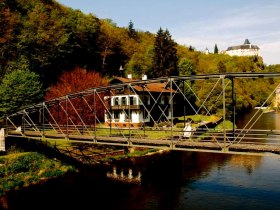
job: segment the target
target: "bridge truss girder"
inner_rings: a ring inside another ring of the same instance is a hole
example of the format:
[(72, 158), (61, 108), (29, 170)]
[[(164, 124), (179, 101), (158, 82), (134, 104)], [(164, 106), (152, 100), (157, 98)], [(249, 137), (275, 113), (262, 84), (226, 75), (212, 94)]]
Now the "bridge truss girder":
[[(254, 124), (258, 121), (263, 113), (260, 108), (243, 128), (239, 129), (226, 127), (226, 117), (229, 106), (231, 105), (231, 119), (235, 124), (235, 93), (234, 84), (237, 79), (279, 78), (280, 73), (236, 73), (230, 74), (196, 75), (181, 77), (173, 77), (153, 79), (93, 88), (76, 93), (72, 93), (58, 98), (31, 106), (11, 115), (6, 118), (6, 127), (8, 136), (21, 136), (31, 138), (58, 140), (65, 140), (73, 142), (83, 142), (96, 144), (160, 148), (166, 148), (180, 150), (219, 152), (266, 152), (274, 150), (277, 154), (280, 150), (279, 130), (264, 131), (253, 129)], [(125, 90), (128, 97), (126, 104), (118, 105), (112, 104), (111, 98), (119, 96), (119, 92)], [(220, 128), (214, 127), (211, 123), (205, 121), (205, 116), (211, 117), (216, 112), (215, 107), (221, 107), (218, 120)], [(136, 111), (143, 114), (142, 122), (136, 127), (132, 122), (132, 116)], [(189, 115), (196, 117), (196, 122), (191, 123), (196, 128), (188, 131), (182, 129), (189, 123)], [(164, 84), (157, 92), (151, 91), (148, 86), (152, 84)], [(131, 96), (139, 95), (137, 106), (132, 106), (129, 100)], [(277, 85), (261, 106), (265, 106), (275, 93), (279, 85)], [(122, 113), (125, 120), (122, 125), (117, 122), (116, 113)], [(168, 98), (168, 103), (161, 103), (164, 97)], [(191, 136), (185, 139), (185, 133), (191, 132)], [(206, 94), (197, 94), (198, 90), (204, 91)], [(149, 103), (145, 102), (145, 97), (149, 98)], [(107, 122), (103, 119), (106, 113)], [(230, 104), (226, 99), (231, 98)]]

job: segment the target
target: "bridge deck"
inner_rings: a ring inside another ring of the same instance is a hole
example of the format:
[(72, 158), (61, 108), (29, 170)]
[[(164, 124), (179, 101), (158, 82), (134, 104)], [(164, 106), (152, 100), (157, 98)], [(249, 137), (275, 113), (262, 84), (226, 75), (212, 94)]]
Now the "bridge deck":
[(64, 141), (97, 144), (110, 145), (120, 146), (143, 147), (149, 148), (168, 149), (176, 150), (193, 151), (213, 152), (217, 153), (221, 153), (246, 154), (246, 153), (250, 154), (254, 153), (255, 154), (267, 155), (271, 154), (280, 154), (280, 145), (271, 143), (272, 144), (257, 142), (254, 143), (250, 142), (232, 142), (230, 141), (224, 142), (221, 140), (206, 139), (198, 141), (190, 139), (171, 138), (161, 139), (139, 138), (133, 137), (133, 138), (117, 136), (101, 136), (97, 137), (86, 135), (70, 135), (69, 134), (67, 138), (64, 134), (45, 134), (43, 139), (41, 133), (31, 132), (22, 134), (22, 133), (11, 132), (9, 136), (19, 137), (23, 136), (29, 138), (41, 139), (50, 140), (62, 140)]
[[(179, 150), (233, 153), (251, 153), (262, 154), (267, 153), (280, 154), (280, 130), (253, 130), (253, 128), (267, 128), (262, 125), (254, 127), (265, 112), (262, 107), (273, 107), (273, 98), (275, 94), (279, 94), (280, 84), (270, 82), (271, 94), (267, 93), (266, 101), (263, 95), (253, 98), (263, 98), (256, 104), (260, 107), (251, 117), (241, 130), (235, 129), (236, 105), (243, 107), (236, 95), (235, 84), (242, 85), (236, 81), (245, 79), (257, 87), (259, 81), (265, 78), (280, 78), (280, 73), (232, 73), (197, 75), (157, 78), (146, 80), (124, 82), (103, 87), (97, 87), (66, 95), (28, 107), (6, 117), (6, 130), (8, 136), (12, 136), (50, 140), (66, 140), (70, 142), (79, 142), (109, 145), (160, 148)], [(275, 117), (275, 123), (270, 123), (272, 129), (277, 129), (278, 122)], [(182, 139), (187, 134), (191, 134), (191, 139)], [(232, 124), (227, 125), (227, 119), (231, 120)], [(191, 126), (192, 131), (187, 130)], [(226, 129), (230, 127), (232, 131)]]

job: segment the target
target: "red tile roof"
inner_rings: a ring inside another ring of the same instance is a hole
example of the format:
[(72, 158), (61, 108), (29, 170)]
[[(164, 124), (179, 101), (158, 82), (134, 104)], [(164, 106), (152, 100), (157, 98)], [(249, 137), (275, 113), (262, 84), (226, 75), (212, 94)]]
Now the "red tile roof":
[[(151, 92), (168, 93), (166, 92), (170, 93), (170, 88), (167, 82), (160, 82), (154, 83), (156, 82), (144, 83), (143, 81), (144, 87), (144, 91), (147, 92), (147, 91)], [(139, 82), (143, 80), (138, 80), (125, 78), (121, 77), (115, 77), (115, 79), (120, 81), (122, 83)], [(136, 91), (141, 92), (143, 91), (143, 86), (140, 84), (133, 85), (132, 83), (132, 86)], [(172, 92), (174, 93), (176, 92), (173, 88)]]

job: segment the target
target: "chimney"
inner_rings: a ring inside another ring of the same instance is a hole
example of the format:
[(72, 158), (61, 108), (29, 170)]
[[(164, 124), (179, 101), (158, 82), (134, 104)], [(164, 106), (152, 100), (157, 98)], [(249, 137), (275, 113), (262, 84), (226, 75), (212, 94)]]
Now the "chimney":
[(127, 76), (128, 79), (132, 79), (132, 74), (130, 72)]
[(147, 80), (147, 75), (145, 74), (142, 75), (142, 80)]

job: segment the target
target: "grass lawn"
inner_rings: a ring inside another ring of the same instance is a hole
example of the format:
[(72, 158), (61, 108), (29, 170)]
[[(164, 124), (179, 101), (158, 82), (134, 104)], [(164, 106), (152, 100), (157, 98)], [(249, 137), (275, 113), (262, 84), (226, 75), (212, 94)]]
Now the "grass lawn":
[(68, 172), (71, 172), (77, 170), (72, 166), (63, 164), (63, 163), (55, 159), (50, 159), (39, 153), (35, 152), (19, 152), (1, 156), (0, 157), (0, 196), (4, 194), (7, 191), (20, 188), (41, 182), (47, 179), (57, 177), (62, 175)]

